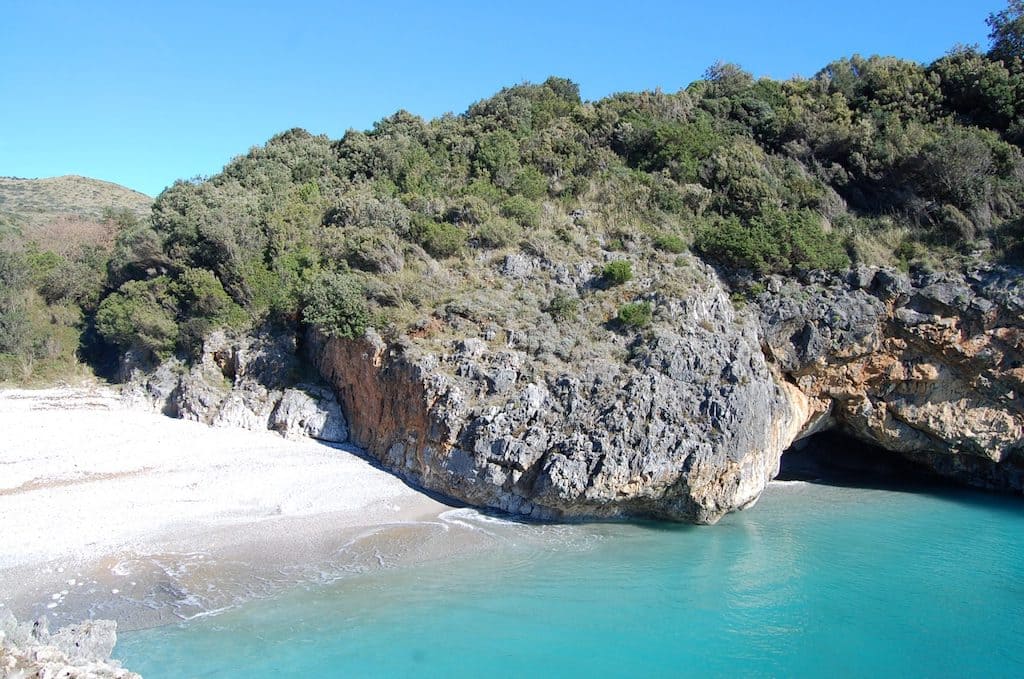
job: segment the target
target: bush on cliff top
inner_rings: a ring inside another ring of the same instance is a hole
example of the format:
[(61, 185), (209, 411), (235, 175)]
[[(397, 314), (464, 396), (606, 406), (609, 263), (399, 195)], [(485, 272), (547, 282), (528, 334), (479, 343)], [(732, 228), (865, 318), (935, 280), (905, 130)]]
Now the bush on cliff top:
[(353, 339), (363, 335), (370, 320), (362, 286), (354, 276), (335, 272), (327, 272), (322, 274), (313, 281), (305, 293), (304, 321), (321, 329), (329, 336)]

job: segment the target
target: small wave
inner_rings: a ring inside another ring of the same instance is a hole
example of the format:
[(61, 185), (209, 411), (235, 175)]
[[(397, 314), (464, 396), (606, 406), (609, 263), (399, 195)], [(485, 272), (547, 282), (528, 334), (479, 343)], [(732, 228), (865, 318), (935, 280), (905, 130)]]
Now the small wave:
[(217, 615), (233, 609), (237, 607), (237, 603), (216, 608), (202, 611), (189, 616), (180, 616), (183, 620), (187, 621), (209, 617), (215, 616)]
[(523, 525), (519, 522), (511, 519), (483, 513), (476, 509), (467, 507), (453, 509), (443, 512), (438, 516), (443, 520), (469, 520), (481, 523), (488, 523), (509, 526), (516, 526)]
[(513, 526), (514, 522), (506, 521), (485, 515), (472, 508), (459, 508), (442, 512), (438, 517), (443, 523), (482, 533), (491, 537), (499, 537), (492, 531), (480, 524), (488, 524), (506, 526)]
[(769, 487), (778, 488), (791, 488), (804, 487), (814, 485), (812, 482), (803, 480), (774, 480), (768, 483)]

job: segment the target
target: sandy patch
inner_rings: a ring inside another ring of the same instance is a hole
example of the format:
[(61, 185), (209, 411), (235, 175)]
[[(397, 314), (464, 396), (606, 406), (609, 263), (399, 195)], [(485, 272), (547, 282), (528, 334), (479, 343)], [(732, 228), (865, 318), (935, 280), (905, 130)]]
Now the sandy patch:
[(344, 559), (369, 559), (365, 550), (352, 554), (351, 545), (388, 527), (435, 525), (447, 507), (418, 492), (349, 450), (335, 448), (310, 440), (288, 441), (273, 433), (214, 428), (125, 407), (113, 389), (0, 390), (0, 599), (22, 616), (45, 609), (57, 618), (64, 609), (98, 610), (109, 604), (107, 592), (121, 594), (121, 587), (140, 589), (139, 600), (164, 586), (167, 601), (183, 601), (190, 596), (183, 584), (223, 596), (208, 596), (211, 602), (230, 598), (218, 579), (233, 568), (232, 582), (267, 578), (269, 572), (287, 573), (316, 562), (344, 570)]

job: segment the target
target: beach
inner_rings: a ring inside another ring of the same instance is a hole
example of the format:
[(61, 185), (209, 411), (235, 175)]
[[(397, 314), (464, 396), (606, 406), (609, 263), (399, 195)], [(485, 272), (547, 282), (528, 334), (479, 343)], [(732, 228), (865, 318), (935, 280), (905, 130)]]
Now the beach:
[(145, 627), (206, 614), (287, 586), (443, 555), (474, 542), (468, 535), (456, 537), (443, 517), (453, 510), (373, 465), (354, 448), (332, 447), (311, 439), (288, 440), (275, 433), (211, 427), (127, 406), (113, 387), (0, 391), (0, 602), (23, 620), (42, 614), (61, 624), (89, 617), (112, 617), (124, 628)]

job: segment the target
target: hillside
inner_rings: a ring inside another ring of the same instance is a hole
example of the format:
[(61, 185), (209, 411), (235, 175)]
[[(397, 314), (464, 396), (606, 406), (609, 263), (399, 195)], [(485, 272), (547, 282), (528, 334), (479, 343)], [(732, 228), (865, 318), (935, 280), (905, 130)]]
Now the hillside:
[(147, 215), (152, 205), (152, 197), (114, 183), (75, 175), (67, 175), (53, 178), (29, 179), (0, 177), (0, 213), (17, 224), (35, 226), (55, 218), (72, 216), (83, 219), (100, 220), (108, 210), (127, 210), (140, 217)]
[(931, 64), (878, 56), (837, 59), (811, 79), (761, 80), (733, 65), (719, 64), (682, 91), (625, 93), (587, 102), (564, 77), (507, 88), (458, 115), (426, 120), (402, 111), (336, 140), (295, 129), (279, 134), (202, 182), (178, 182), (156, 199), (151, 222), (121, 240), (125, 257), (111, 264), (111, 292), (96, 308), (96, 330), (134, 362), (135, 375), (163, 411), (210, 422), (234, 421), (266, 426), (288, 381), (290, 362), (309, 357), (343, 404), (352, 441), (417, 484), (463, 501), (539, 518), (645, 515), (709, 523), (756, 500), (794, 440), (818, 429), (838, 429), (924, 468), (974, 484), (1020, 492), (1023, 412), (1018, 404), (1024, 303), (1019, 263), (1024, 202), (1024, 66), (1020, 60), (961, 47)]
[(147, 217), (153, 203), (150, 197), (117, 184), (78, 176), (67, 176), (43, 179), (0, 178), (0, 381), (46, 382), (83, 373), (79, 361), (83, 334), (90, 326), (89, 317), (105, 286), (106, 262), (113, 251), (117, 233)]
[(66, 256), (82, 245), (96, 245), (109, 247), (113, 240), (116, 228), (114, 217), (120, 214), (140, 218), (147, 217), (152, 205), (152, 197), (113, 183), (74, 175), (42, 179), (0, 178), (0, 248), (23, 248), (32, 242)]

